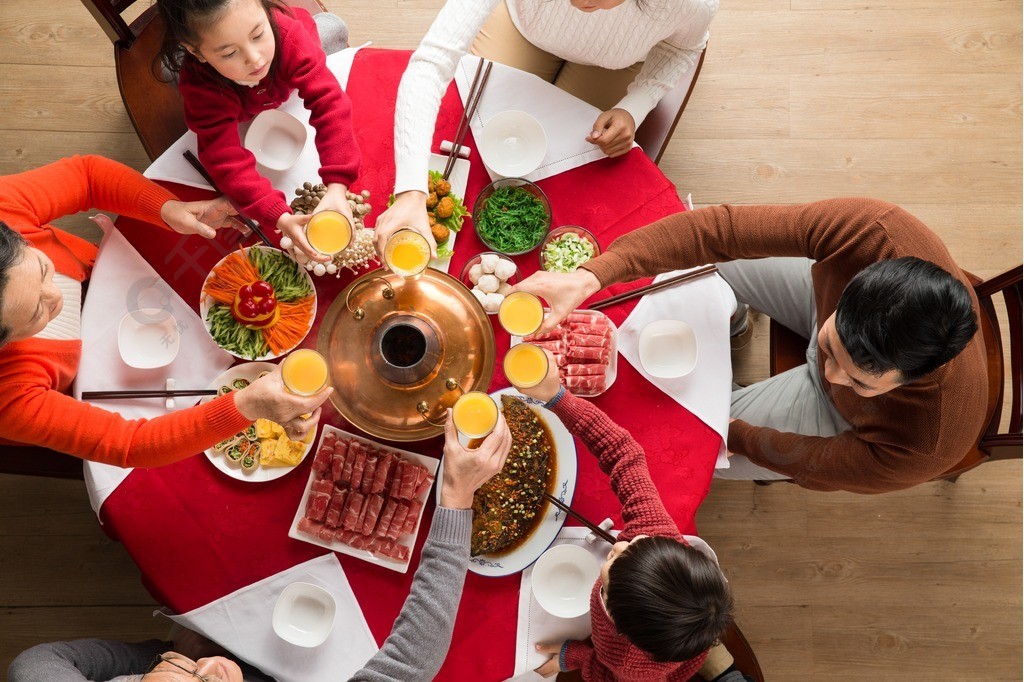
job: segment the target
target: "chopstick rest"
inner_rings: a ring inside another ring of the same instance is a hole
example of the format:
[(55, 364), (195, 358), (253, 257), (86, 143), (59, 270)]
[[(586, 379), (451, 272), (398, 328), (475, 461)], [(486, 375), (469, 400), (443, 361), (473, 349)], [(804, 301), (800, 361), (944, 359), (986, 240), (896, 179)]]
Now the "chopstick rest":
[[(171, 391), (175, 389), (176, 383), (173, 377), (168, 377), (165, 382), (165, 390)], [(165, 409), (168, 411), (172, 411), (175, 407), (175, 401), (173, 397), (169, 397), (165, 399)]]
[[(453, 148), (454, 144), (451, 140), (443, 140), (440, 144), (440, 151), (444, 154), (450, 154)], [(468, 158), (471, 152), (470, 148), (466, 146), (460, 146), (458, 154), (460, 158)]]
[[(609, 532), (614, 528), (614, 522), (609, 518), (607, 518), (598, 524), (598, 527)], [(591, 530), (584, 539), (589, 544), (593, 544), (600, 540), (604, 540)]]

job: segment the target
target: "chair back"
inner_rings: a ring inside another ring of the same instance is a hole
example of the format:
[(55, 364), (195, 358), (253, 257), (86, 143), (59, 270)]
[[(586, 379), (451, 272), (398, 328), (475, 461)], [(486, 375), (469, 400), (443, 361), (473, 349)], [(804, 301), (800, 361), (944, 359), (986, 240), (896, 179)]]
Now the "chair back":
[(655, 164), (658, 164), (687, 104), (702, 67), (707, 50), (706, 46), (693, 69), (685, 75), (675, 87), (664, 95), (657, 106), (649, 113), (635, 133), (635, 141)]
[(83, 461), (69, 455), (40, 447), (24, 446), (0, 445), (0, 474), (24, 475), (79, 480), (83, 480)]

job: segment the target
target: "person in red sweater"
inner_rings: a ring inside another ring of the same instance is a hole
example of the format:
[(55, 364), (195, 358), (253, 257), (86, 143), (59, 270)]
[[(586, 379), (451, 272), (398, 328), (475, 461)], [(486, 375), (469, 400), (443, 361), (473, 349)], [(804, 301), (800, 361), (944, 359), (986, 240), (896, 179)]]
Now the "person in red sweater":
[(76, 400), (68, 394), (83, 352), (79, 329), (82, 285), (88, 278), (97, 253), (95, 245), (48, 224), (58, 218), (94, 208), (140, 219), (186, 235), (214, 236), (216, 228), (229, 225), (233, 210), (225, 199), (185, 203), (132, 169), (100, 156), (68, 158), (32, 171), (0, 178), (0, 444), (36, 445), (64, 452), (81, 458), (124, 467), (153, 467), (189, 457), (240, 431), (261, 416), (284, 425), (291, 438), (302, 438), (318, 422), (320, 404), (330, 395), (330, 388), (306, 399), (286, 392), (278, 370), (240, 390), (199, 405), (152, 419), (126, 420), (121, 415)]
[(643, 449), (625, 429), (621, 428), (596, 406), (566, 391), (560, 384), (556, 362), (549, 356), (549, 373), (540, 385), (522, 392), (544, 402), (597, 458), (622, 506), (623, 527), (593, 588), (590, 603), (593, 643), (571, 640), (538, 648), (543, 653), (558, 654), (536, 671), (546, 677), (561, 671), (580, 670), (584, 680), (610, 681), (615, 680), (690, 680), (702, 667), (709, 651), (732, 623), (733, 600), (727, 583), (716, 561), (688, 544), (665, 508), (650, 475)]
[(320, 176), (328, 191), (316, 210), (336, 210), (354, 222), (345, 192), (359, 174), (360, 154), (352, 129), (351, 102), (327, 66), (315, 21), (305, 9), (288, 7), (275, 0), (158, 0), (157, 5), (167, 30), (160, 58), (165, 69), (178, 76), (186, 124), (198, 137), (198, 156), (221, 191), (239, 206), (242, 213), (265, 226), (274, 226), (314, 260), (329, 260), (310, 246), (302, 229), (310, 217), (293, 215), (284, 195), (256, 170), (254, 155), (242, 146), (238, 126), (265, 110), (282, 105), (296, 89), (309, 111), (321, 164)]

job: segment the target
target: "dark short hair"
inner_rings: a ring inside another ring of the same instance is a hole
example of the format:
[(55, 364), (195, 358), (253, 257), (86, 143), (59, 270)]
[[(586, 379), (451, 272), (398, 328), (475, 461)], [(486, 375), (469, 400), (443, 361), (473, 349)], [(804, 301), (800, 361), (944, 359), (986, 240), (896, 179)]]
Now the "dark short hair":
[(898, 370), (903, 383), (912, 382), (930, 373), (958, 355), (974, 336), (978, 328), (977, 317), (968, 288), (959, 280), (934, 263), (913, 256), (876, 262), (863, 269), (847, 285), (837, 305), (835, 323), (839, 339), (857, 367), (875, 376), (893, 370)]
[(682, 662), (698, 656), (719, 641), (732, 622), (733, 601), (729, 587), (717, 563), (702, 552), (678, 540), (666, 537), (648, 537), (636, 540), (612, 563), (606, 588), (606, 606), (617, 630), (631, 642), (659, 662)]
[[(5, 290), (10, 278), (10, 270), (24, 258), (24, 252), (28, 242), (17, 232), (0, 220), (0, 314), (2, 314)], [(0, 347), (10, 339), (11, 329), (0, 316)]]

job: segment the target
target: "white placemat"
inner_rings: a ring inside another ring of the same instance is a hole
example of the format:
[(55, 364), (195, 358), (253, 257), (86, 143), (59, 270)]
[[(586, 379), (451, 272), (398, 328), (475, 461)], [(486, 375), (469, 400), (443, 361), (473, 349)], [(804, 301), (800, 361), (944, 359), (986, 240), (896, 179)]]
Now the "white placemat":
[[(606, 157), (599, 147), (585, 140), (602, 111), (532, 74), (495, 62), (470, 125), (475, 139), (479, 140), (484, 124), (496, 114), (510, 110), (526, 111), (541, 123), (547, 138), (547, 152), (538, 169), (524, 177), (535, 182)], [(461, 59), (456, 69), (455, 80), (464, 106), (480, 59), (468, 54)], [(501, 177), (488, 171), (492, 180)]]
[[(332, 553), (298, 565), (187, 613), (168, 617), (183, 626), (200, 633), (281, 682), (323, 682), (350, 679), (378, 650), (377, 646), (336, 555)], [(323, 588), (333, 595), (337, 609), (333, 629), (325, 642), (318, 647), (308, 648), (293, 645), (280, 638), (273, 630), (272, 617), (278, 597), (285, 588), (295, 582), (308, 582)]]
[[(82, 311), (82, 355), (74, 387), (74, 395), (80, 399), (82, 391), (121, 389), (162, 389), (168, 377), (173, 377), (177, 388), (204, 388), (233, 363), (232, 357), (218, 347), (206, 331), (200, 318), (153, 269), (104, 215), (94, 219), (105, 231)], [(149, 370), (130, 368), (120, 357), (117, 341), (118, 327), (125, 314), (144, 308), (164, 309), (175, 317), (180, 335), (180, 350), (175, 360), (166, 367)], [(132, 470), (93, 462), (85, 462), (84, 469), (91, 506), (97, 514), (106, 499)], [(127, 419), (152, 418), (168, 413), (163, 399), (96, 401), (95, 405), (120, 414)], [(195, 404), (200, 398), (178, 398), (173, 409), (181, 409)]]
[[(276, 171), (258, 167), (259, 172), (270, 181), (274, 188), (284, 193), (289, 202), (294, 195), (294, 190), (305, 182), (313, 181), (319, 177), (320, 162), (315, 143), (315, 132), (309, 124), (310, 111), (306, 107), (296, 91), (279, 109), (295, 117), (306, 125), (308, 134), (304, 148), (297, 162), (291, 167), (283, 171)], [(144, 173), (147, 178), (172, 182), (193, 187), (213, 189), (182, 156), (187, 149), (197, 154), (197, 137), (192, 131), (188, 131), (159, 157)], [(356, 53), (370, 42), (359, 47), (349, 48), (327, 56), (327, 66), (337, 78), (342, 88), (346, 87), (352, 64)], [(239, 134), (243, 141), (250, 122), (239, 125)]]
[[(717, 274), (696, 279), (643, 297), (619, 329), (618, 352), (653, 384), (721, 435), (722, 442), (715, 468), (728, 468), (727, 441), (731, 400), (732, 370), (729, 337), (729, 317), (736, 308), (736, 300), (730, 286)], [(698, 358), (696, 368), (687, 376), (675, 379), (653, 378), (644, 371), (639, 361), (639, 334), (647, 323), (661, 319), (681, 320), (691, 325), (696, 333)], [(659, 275), (654, 281), (660, 281), (686, 271), (677, 271)]]

